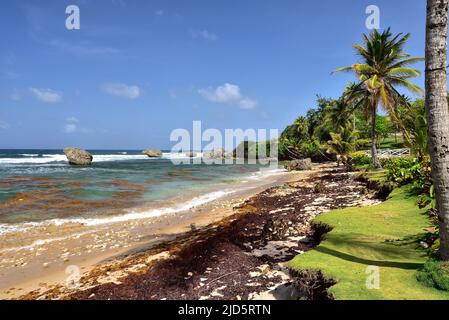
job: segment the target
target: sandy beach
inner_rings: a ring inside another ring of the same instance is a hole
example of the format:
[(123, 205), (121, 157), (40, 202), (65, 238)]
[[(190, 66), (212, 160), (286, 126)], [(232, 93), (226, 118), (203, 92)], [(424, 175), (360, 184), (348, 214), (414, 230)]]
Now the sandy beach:
[[(295, 255), (310, 249), (314, 244), (310, 222), (318, 213), (341, 207), (376, 204), (378, 202), (362, 183), (355, 181), (350, 174), (335, 170), (334, 164), (316, 166), (312, 171), (287, 173), (270, 178), (256, 187), (195, 208), (182, 214), (112, 224), (91, 230), (80, 230), (84, 227), (74, 225), (47, 231), (57, 235), (70, 233), (75, 235), (18, 251), (2, 251), (1, 297), (7, 299), (212, 299), (275, 299), (274, 289), (282, 292), (279, 298), (286, 299), (293, 292), (279, 289), (293, 279), (282, 265)], [(325, 195), (315, 190), (319, 182), (324, 183)], [(148, 287), (143, 290), (140, 284), (148, 282)]]
[(213, 201), (176, 213), (162, 215), (155, 217), (132, 219), (93, 226), (88, 226), (77, 223), (68, 223), (61, 225), (53, 225), (31, 228), (23, 232), (4, 235), (0, 246), (0, 299), (15, 299), (29, 292), (46, 292), (49, 288), (59, 285), (69, 285), (72, 280), (77, 279), (88, 273), (97, 266), (119, 261), (125, 257), (131, 256), (150, 249), (160, 244), (174, 239), (180, 234), (218, 222), (234, 213), (233, 208), (242, 204), (245, 200), (270, 187), (306, 177), (309, 173), (293, 173), (281, 172), (281, 173), (250, 182), (232, 192)]

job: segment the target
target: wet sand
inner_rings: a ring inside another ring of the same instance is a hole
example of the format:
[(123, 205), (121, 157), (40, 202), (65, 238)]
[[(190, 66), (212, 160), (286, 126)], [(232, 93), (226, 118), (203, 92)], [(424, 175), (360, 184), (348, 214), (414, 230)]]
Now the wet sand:
[(3, 237), (0, 247), (0, 299), (15, 299), (31, 291), (43, 292), (54, 286), (61, 285), (67, 285), (99, 265), (107, 264), (144, 251), (157, 245), (174, 239), (178, 235), (195, 228), (200, 228), (219, 221), (233, 214), (233, 208), (241, 204), (248, 198), (270, 187), (308, 176), (310, 172), (296, 172), (264, 177), (263, 181), (256, 181), (250, 183), (247, 188), (225, 196), (217, 200), (191, 209), (187, 211), (151, 218), (134, 220), (91, 227), (87, 227), (80, 224), (65, 224), (61, 226), (49, 226), (31, 229), (21, 234), (13, 234)]

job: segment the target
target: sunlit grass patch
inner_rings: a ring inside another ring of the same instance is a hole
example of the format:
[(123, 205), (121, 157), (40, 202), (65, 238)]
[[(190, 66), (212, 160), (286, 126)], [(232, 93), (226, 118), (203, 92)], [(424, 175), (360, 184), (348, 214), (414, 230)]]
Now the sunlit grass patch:
[[(326, 277), (334, 279), (338, 282), (328, 290), (337, 299), (449, 299), (449, 293), (425, 285), (417, 280), (417, 270), (421, 269), (428, 258), (426, 251), (419, 246), (419, 237), (431, 226), (428, 218), (424, 213), (426, 209), (419, 209), (416, 205), (416, 198), (410, 194), (405, 187), (394, 191), (389, 199), (383, 203), (376, 206), (350, 208), (328, 212), (317, 217), (316, 222), (324, 223), (334, 227), (332, 231), (325, 235), (324, 241), (315, 249), (295, 257), (289, 264), (293, 269), (320, 269)], [(370, 286), (372, 278), (376, 276), (378, 270), (378, 289)]]

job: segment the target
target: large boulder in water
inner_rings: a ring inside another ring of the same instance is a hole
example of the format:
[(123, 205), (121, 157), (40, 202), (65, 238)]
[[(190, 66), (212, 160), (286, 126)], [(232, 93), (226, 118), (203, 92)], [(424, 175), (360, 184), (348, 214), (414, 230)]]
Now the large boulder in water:
[(284, 164), (284, 168), (288, 170), (289, 171), (296, 171), (311, 170), (312, 168), (312, 162), (310, 158), (305, 158), (307, 159), (301, 159), (289, 161), (286, 161)]
[(224, 159), (226, 157), (226, 153), (224, 149), (222, 148), (220, 148), (216, 150), (215, 149), (214, 156), (217, 159)]
[(162, 151), (158, 149), (147, 149), (142, 152), (142, 153), (146, 155), (151, 158), (163, 157), (162, 156)]
[(215, 155), (214, 154), (214, 150), (210, 150), (212, 151), (204, 151), (203, 154), (203, 158), (210, 159), (214, 159)]
[(226, 154), (224, 149), (220, 148), (218, 149), (209, 151), (205, 151), (203, 154), (204, 159), (205, 158), (212, 159), (224, 159), (226, 158)]
[(69, 162), (69, 164), (74, 165), (89, 165), (91, 164), (93, 159), (92, 155), (88, 152), (84, 150), (77, 148), (65, 148), (64, 150), (64, 154), (65, 154)]

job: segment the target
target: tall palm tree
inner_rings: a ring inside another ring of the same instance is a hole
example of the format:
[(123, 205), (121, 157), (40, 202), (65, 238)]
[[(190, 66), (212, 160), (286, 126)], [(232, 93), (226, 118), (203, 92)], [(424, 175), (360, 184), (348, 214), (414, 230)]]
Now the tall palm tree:
[(440, 240), (439, 256), (442, 260), (449, 261), (449, 117), (447, 97), (447, 76), (446, 72), (447, 62), (448, 9), (448, 0), (427, 0), (426, 52), (426, 72), (425, 76), (426, 88), (426, 103), (429, 137), (429, 151), (431, 159), (432, 175), (437, 202), (437, 207), (439, 216)]
[(407, 66), (424, 59), (420, 58), (413, 58), (403, 52), (404, 46), (410, 35), (409, 34), (393, 36), (389, 28), (381, 33), (375, 29), (369, 36), (363, 34), (364, 46), (358, 44), (354, 45), (358, 55), (362, 58), (362, 62), (346, 67), (335, 70), (335, 72), (350, 71), (356, 75), (358, 82), (352, 86), (350, 99), (359, 107), (364, 109), (366, 115), (371, 119), (372, 152), (372, 164), (378, 168), (381, 168), (377, 155), (376, 117), (379, 106), (383, 107), (387, 111), (393, 122), (398, 120), (396, 107), (403, 101), (403, 96), (398, 92), (396, 88), (402, 86), (415, 93), (422, 94), (422, 90), (417, 86), (408, 81), (408, 79), (420, 76), (420, 72)]

